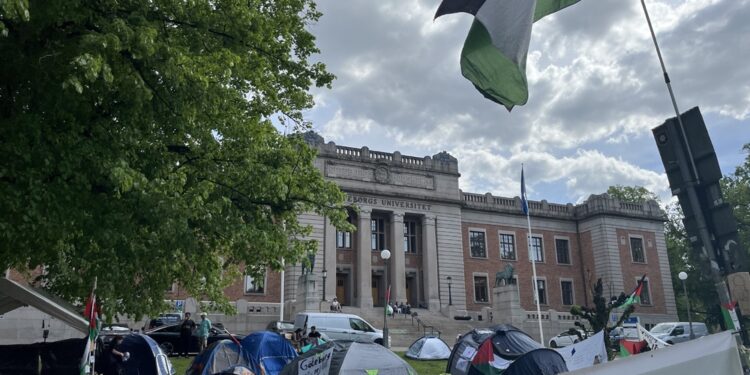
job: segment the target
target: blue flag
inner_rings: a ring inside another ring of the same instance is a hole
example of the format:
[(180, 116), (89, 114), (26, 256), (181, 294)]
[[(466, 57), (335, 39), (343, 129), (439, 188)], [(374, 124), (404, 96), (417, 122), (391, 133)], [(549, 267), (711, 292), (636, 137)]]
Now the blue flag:
[(523, 167), (522, 165), (521, 182), (521, 191), (522, 209), (524, 213), (528, 215), (529, 210), (528, 209), (528, 205), (525, 186), (524, 175)]

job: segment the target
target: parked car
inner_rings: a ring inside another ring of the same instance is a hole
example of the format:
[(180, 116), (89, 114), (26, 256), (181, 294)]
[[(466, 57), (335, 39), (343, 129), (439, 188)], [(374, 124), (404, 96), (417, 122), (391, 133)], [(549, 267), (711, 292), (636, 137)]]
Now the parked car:
[[(690, 324), (687, 322), (667, 322), (663, 323), (660, 323), (653, 327), (649, 332), (654, 336), (670, 344), (674, 344), (690, 340)], [(704, 323), (694, 322), (692, 325), (695, 338), (697, 338), (708, 335), (708, 331), (706, 326)]]
[(587, 333), (581, 330), (577, 330), (578, 334), (569, 330), (567, 330), (553, 337), (549, 341), (549, 347), (554, 348), (558, 348), (568, 346), (579, 342), (588, 337)]
[[(181, 350), (180, 331), (180, 324), (172, 324), (158, 327), (154, 329), (145, 332), (145, 334), (155, 340), (165, 354), (169, 355), (176, 354)], [(215, 341), (232, 338), (227, 331), (216, 324), (213, 324), (207, 341), (209, 345)], [(199, 350), (197, 330), (193, 332), (188, 353), (198, 353)], [(234, 335), (237, 340), (242, 340), (245, 335)]]
[(295, 329), (294, 326), (294, 322), (290, 321), (272, 321), (266, 326), (266, 330), (278, 333), (290, 340), (293, 338), (294, 333)]
[(299, 328), (303, 330), (303, 335), (308, 335), (310, 327), (315, 326), (318, 331), (332, 340), (345, 340), (373, 342), (383, 345), (383, 334), (382, 330), (375, 329), (372, 325), (357, 315), (336, 313), (312, 313), (304, 312), (296, 315), (294, 323), (295, 330)]
[(167, 313), (159, 316), (150, 320), (147, 325), (144, 329), (147, 330), (153, 329), (162, 326), (166, 325), (170, 325), (178, 323), (182, 320), (182, 313)]

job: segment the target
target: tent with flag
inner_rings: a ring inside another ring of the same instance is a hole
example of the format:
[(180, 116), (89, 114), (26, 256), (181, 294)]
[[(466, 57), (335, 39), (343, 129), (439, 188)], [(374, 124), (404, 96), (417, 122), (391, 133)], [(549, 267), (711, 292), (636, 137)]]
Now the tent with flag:
[(435, 14), (435, 18), (448, 14), (462, 12), (472, 14), (475, 18), (463, 47), (460, 60), (462, 74), (487, 98), (502, 105), (511, 110), (513, 106), (526, 104), (528, 97), (528, 86), (525, 71), (527, 55), (531, 37), (532, 24), (542, 18), (575, 3), (580, 0), (513, 0), (497, 1), (475, 0), (443, 0)]
[[(486, 375), (507, 374), (513, 363), (528, 354), (544, 348), (525, 333), (512, 325), (498, 325), (487, 329), (476, 329), (464, 334), (454, 346), (446, 367), (446, 372), (455, 375)], [(564, 359), (556, 352), (552, 350), (544, 350), (531, 355), (520, 364), (516, 366), (515, 374), (521, 374), (529, 368), (534, 367), (541, 371), (531, 373), (548, 374), (556, 374), (567, 370)]]

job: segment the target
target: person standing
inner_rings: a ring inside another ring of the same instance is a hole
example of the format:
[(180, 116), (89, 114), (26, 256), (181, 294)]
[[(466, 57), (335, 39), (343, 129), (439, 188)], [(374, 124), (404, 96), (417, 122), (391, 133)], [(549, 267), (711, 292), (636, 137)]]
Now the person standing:
[(188, 357), (192, 335), (196, 327), (195, 322), (191, 318), (191, 314), (188, 312), (186, 312), (183, 320), (180, 326), (180, 333), (181, 351), (180, 356)]
[(198, 329), (198, 336), (199, 352), (202, 352), (207, 346), (207, 342), (211, 327), (212, 327), (212, 322), (207, 318), (207, 314), (203, 311), (200, 315), (201, 319)]

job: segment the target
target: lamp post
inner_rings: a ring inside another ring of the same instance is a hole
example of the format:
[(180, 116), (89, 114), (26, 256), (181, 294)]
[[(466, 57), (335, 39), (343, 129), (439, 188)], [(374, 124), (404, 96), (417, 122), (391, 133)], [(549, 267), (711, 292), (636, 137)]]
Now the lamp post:
[(388, 287), (388, 271), (389, 259), (392, 253), (387, 249), (383, 249), (380, 254), (385, 263), (385, 271), (384, 275), (386, 290), (386, 297), (384, 300), (384, 318), (383, 339), (383, 343), (385, 348), (389, 348), (389, 332), (387, 324), (388, 298), (387, 299)]
[(452, 278), (453, 277), (449, 276), (447, 278), (448, 283), (449, 299), (449, 306), (452, 306), (452, 293), (451, 288)]
[(327, 270), (324, 268), (322, 271), (323, 287), (322, 300), (325, 301), (326, 301), (326, 286)]
[(687, 273), (683, 271), (681, 271), (678, 275), (678, 276), (682, 283), (684, 293), (688, 303), (688, 312), (689, 328), (690, 332), (689, 336), (690, 340), (696, 339), (695, 338), (695, 337), (693, 329), (691, 313), (691, 303), (687, 293), (686, 286), (685, 282), (688, 277)]

